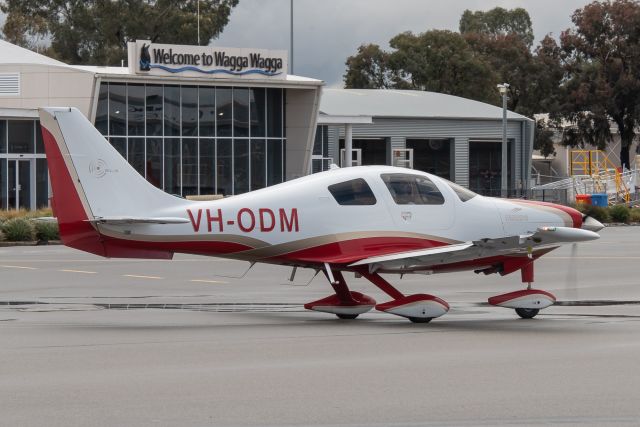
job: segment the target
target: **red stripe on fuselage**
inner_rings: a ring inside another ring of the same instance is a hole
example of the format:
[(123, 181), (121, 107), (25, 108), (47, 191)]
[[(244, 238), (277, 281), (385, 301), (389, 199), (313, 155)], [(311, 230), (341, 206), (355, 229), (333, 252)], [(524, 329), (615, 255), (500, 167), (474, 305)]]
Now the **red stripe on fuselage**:
[(272, 257), (270, 260), (297, 261), (315, 263), (327, 263), (346, 264), (370, 257), (436, 247), (448, 244), (440, 241), (427, 239), (400, 237), (371, 237), (367, 238), (353, 239), (325, 244), (290, 252), (285, 254)]
[(554, 208), (562, 211), (566, 213), (571, 217), (573, 224), (573, 228), (581, 228), (583, 221), (583, 214), (577, 210), (573, 208), (567, 206), (546, 202), (528, 200), (520, 199), (515, 200), (506, 200), (518, 203), (537, 205)]

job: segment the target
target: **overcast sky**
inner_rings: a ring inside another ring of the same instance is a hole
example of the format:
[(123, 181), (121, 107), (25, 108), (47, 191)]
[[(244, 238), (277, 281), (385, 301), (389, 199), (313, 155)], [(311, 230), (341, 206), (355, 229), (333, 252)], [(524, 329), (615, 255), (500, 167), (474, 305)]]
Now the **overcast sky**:
[[(519, 1), (479, 0), (456, 0), (446, 1), (424, 0), (294, 0), (294, 74), (322, 79), (330, 86), (341, 87), (346, 58), (356, 52), (358, 46), (365, 43), (376, 43), (388, 49), (388, 40), (400, 32), (409, 31), (418, 33), (433, 29), (447, 29), (457, 31), (460, 17), (464, 10), (488, 10), (497, 6), (508, 8), (523, 7), (530, 13), (537, 44), (548, 32), (558, 37), (561, 31), (571, 26), (570, 17), (574, 11), (591, 2), (584, 0), (523, 0)], [(227, 47), (245, 47), (279, 49), (289, 49), (289, 12), (290, 0), (240, 0), (238, 5), (232, 12), (229, 23), (215, 45)]]

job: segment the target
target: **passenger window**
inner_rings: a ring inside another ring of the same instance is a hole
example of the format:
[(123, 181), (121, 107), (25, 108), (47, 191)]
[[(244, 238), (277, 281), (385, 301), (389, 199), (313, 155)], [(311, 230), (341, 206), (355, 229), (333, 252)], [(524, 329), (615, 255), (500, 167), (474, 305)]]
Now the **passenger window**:
[(400, 174), (382, 174), (381, 177), (396, 203), (400, 205), (408, 205), (412, 204), (419, 205), (440, 205), (444, 204), (444, 198), (433, 182), (426, 177), (416, 175)]
[(372, 191), (364, 179), (357, 179), (335, 184), (329, 186), (328, 189), (339, 205), (376, 205), (376, 199)]

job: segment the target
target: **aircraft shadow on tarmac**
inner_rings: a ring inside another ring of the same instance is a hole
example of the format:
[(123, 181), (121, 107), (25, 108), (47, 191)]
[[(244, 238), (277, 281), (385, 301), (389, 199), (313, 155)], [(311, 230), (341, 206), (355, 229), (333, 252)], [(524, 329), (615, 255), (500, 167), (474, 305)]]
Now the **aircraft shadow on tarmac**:
[[(212, 329), (242, 327), (270, 328), (283, 326), (296, 328), (335, 327), (338, 334), (353, 333), (364, 330), (382, 333), (423, 333), (467, 330), (492, 332), (569, 333), (583, 330), (588, 325), (617, 322), (640, 321), (640, 315), (599, 312), (571, 312), (573, 308), (629, 306), (640, 306), (640, 301), (589, 300), (585, 301), (557, 301), (558, 308), (566, 308), (563, 312), (546, 313), (537, 319), (520, 319), (503, 310), (495, 310), (485, 303), (466, 303), (463, 307), (451, 310), (447, 317), (425, 324), (414, 324), (402, 319), (389, 316), (383, 313), (371, 312), (352, 320), (338, 319), (330, 315), (313, 313), (303, 309), (301, 304), (281, 303), (213, 303), (195, 304), (173, 303), (64, 303), (36, 301), (0, 301), (0, 308), (31, 313), (49, 313), (67, 311), (125, 311), (129, 312), (156, 311), (171, 311), (196, 312), (224, 315), (234, 315), (233, 319), (228, 318), (222, 323), (186, 323), (176, 324), (161, 322), (154, 324), (147, 321), (142, 324), (125, 320), (121, 323), (106, 325), (100, 321), (87, 323), (81, 321), (83, 327), (90, 327), (93, 323), (97, 328), (118, 329)], [(73, 322), (66, 322), (58, 327), (73, 326)]]

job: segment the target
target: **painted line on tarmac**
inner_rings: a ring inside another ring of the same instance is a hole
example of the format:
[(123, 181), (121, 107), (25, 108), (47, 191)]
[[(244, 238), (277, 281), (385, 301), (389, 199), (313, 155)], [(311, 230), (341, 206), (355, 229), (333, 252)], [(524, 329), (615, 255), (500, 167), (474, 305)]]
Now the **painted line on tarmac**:
[(160, 280), (165, 278), (157, 276), (138, 275), (125, 274), (124, 277), (138, 278), (149, 279), (153, 279)]
[(209, 280), (201, 279), (193, 279), (189, 281), (192, 282), (203, 283), (222, 284), (228, 284), (228, 282), (224, 281)]
[(7, 268), (23, 269), (32, 270), (36, 270), (37, 268), (25, 266), (6, 265), (5, 265), (0, 265), (0, 267)]
[(64, 272), (76, 273), (89, 274), (97, 274), (97, 272), (93, 271), (78, 270), (68, 269), (62, 269), (57, 271)]

